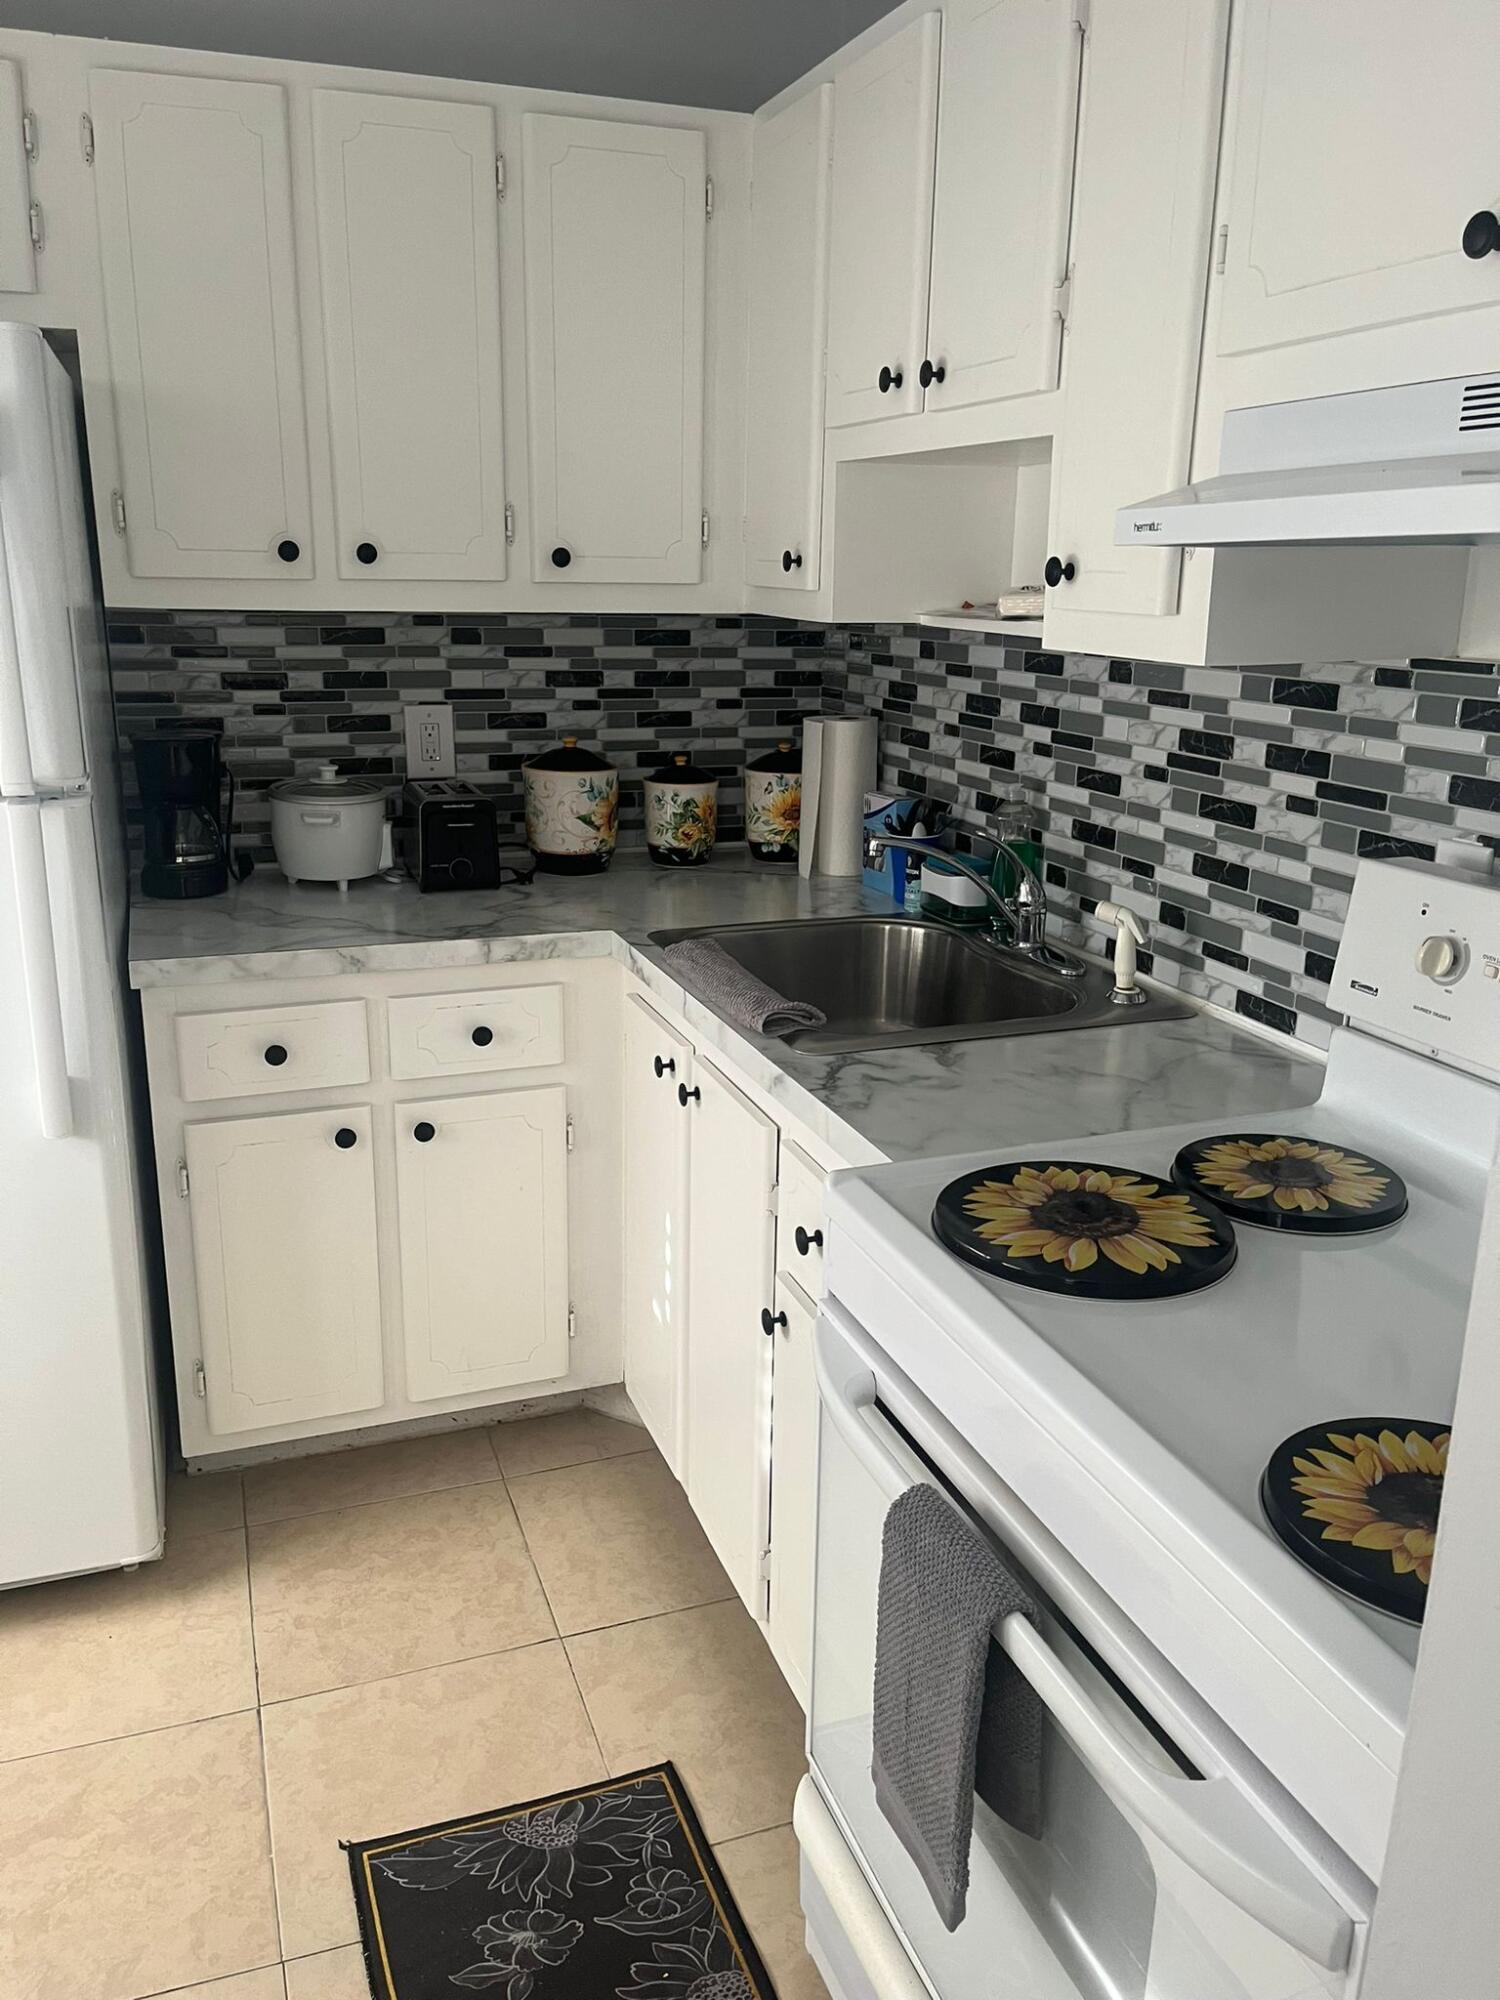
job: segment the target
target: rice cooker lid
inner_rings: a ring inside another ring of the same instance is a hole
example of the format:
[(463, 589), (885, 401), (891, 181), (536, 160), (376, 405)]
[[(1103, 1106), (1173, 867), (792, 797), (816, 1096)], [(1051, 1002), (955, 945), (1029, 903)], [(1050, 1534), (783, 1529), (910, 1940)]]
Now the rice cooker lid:
[(686, 753), (672, 753), (661, 766), (648, 774), (647, 782), (658, 784), (685, 785), (708, 785), (717, 783), (715, 775), (704, 768), (691, 763)]
[(372, 781), (341, 776), (332, 764), (319, 767), (313, 776), (283, 780), (270, 788), (270, 798), (290, 803), (309, 804), (351, 804), (384, 798), (384, 787)]
[(753, 772), (793, 774), (801, 771), (801, 755), (790, 739), (781, 739), (774, 748), (748, 764), (747, 769)]
[(602, 773), (611, 771), (614, 767), (596, 753), (580, 746), (575, 736), (565, 736), (561, 744), (529, 761), (525, 768), (544, 771), (587, 772)]

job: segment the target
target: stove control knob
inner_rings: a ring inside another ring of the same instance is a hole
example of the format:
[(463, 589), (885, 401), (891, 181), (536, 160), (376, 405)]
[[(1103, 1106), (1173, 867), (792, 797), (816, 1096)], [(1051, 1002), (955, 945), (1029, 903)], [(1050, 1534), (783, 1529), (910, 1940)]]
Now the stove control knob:
[(1450, 936), (1434, 935), (1424, 939), (1418, 948), (1416, 956), (1416, 968), (1428, 978), (1441, 982), (1453, 978), (1460, 968), (1463, 947), (1460, 940)]

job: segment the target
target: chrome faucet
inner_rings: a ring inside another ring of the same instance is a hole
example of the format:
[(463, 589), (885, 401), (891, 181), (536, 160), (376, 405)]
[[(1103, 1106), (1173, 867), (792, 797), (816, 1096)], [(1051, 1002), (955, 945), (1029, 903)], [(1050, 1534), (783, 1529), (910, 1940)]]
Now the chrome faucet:
[(983, 869), (960, 854), (932, 847), (932, 843), (872, 830), (865, 835), (864, 865), (878, 869), (887, 848), (899, 849), (929, 860), (937, 859), (975, 880), (991, 906), (991, 930), (1000, 931), (995, 917), (1003, 918), (1008, 934), (1003, 940), (1012, 950), (1064, 978), (1082, 978), (1087, 966), (1054, 949), (1046, 940), (1048, 902), (1045, 887), (1035, 870), (1011, 843), (993, 834), (987, 836), (1012, 864), (1016, 875), (1016, 889), (1010, 897), (997, 888)]

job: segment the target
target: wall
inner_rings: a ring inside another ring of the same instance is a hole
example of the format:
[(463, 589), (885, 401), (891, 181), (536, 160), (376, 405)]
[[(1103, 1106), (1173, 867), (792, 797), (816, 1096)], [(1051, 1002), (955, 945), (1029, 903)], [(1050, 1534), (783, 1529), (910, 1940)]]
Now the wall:
[(1360, 854), (1433, 855), (1436, 838), (1461, 832), (1500, 843), (1500, 668), (1466, 661), (1309, 665), (1299, 674), (1272, 668), (1196, 669), (1037, 651), (1033, 642), (911, 628), (853, 628), (844, 635), (844, 704), (882, 717), (882, 779), (890, 788), (939, 794), (975, 829), (1004, 797), (1023, 787), (1047, 856), (1047, 877), (1064, 934), (1100, 945), (1095, 902), (1120, 900), (1148, 920), (1155, 977), (1320, 1045), (1333, 1025), (1325, 1001), (1352, 876)]
[[(404, 768), (401, 708), (407, 703), (443, 701), (453, 708), (458, 772), (498, 794), (505, 837), (519, 838), (522, 826), (520, 765), (568, 733), (608, 755), (622, 772), (622, 838), (642, 839), (640, 776), (665, 751), (683, 749), (719, 775), (723, 837), (743, 837), (741, 767), (821, 708), (830, 635), (746, 617), (672, 618), (653, 625), (631, 616), (465, 617), (437, 614), (109, 613), (110, 648), (121, 738), (168, 718), (217, 722), (240, 793), (236, 844), (270, 861), (268, 788), (279, 779), (333, 761), (341, 770), (397, 779)], [(123, 741), (128, 806), (135, 825), (134, 772)]]

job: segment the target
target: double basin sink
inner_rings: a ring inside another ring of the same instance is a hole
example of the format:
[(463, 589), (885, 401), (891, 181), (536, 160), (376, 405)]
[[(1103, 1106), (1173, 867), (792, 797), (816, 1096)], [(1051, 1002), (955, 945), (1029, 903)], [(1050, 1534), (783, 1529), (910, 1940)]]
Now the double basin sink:
[(1086, 963), (1082, 977), (1066, 979), (975, 936), (920, 918), (876, 915), (657, 931), (650, 940), (660, 947), (690, 938), (713, 939), (740, 966), (788, 999), (810, 1002), (827, 1016), (825, 1026), (797, 1031), (785, 1039), (802, 1051), (831, 1054), (1181, 1018), (1189, 1011), (1182, 1004), (1152, 995), (1134, 1007), (1115, 1004), (1110, 973)]

